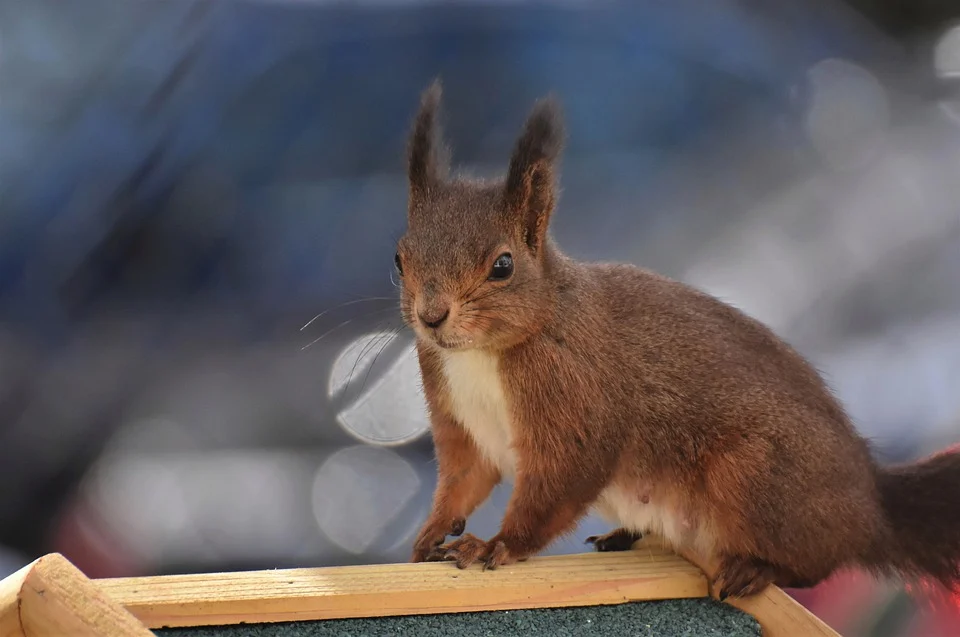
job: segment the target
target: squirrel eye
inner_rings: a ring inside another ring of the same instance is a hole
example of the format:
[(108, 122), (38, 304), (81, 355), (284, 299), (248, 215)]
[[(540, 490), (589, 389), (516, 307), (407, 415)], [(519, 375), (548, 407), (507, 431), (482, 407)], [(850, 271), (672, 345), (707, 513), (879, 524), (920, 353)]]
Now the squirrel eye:
[(514, 266), (512, 256), (510, 253), (503, 253), (495, 261), (491, 270), (490, 279), (495, 280), (503, 280), (510, 277), (513, 272)]
[(398, 251), (395, 255), (395, 266), (397, 270), (399, 276), (403, 277), (403, 271), (401, 257)]

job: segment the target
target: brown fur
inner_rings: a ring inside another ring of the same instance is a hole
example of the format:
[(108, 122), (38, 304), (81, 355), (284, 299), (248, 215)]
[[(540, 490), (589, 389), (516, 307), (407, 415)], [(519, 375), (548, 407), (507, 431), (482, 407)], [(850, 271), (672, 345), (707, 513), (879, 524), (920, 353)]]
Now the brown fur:
[[(408, 230), (398, 244), (404, 319), (414, 330), (440, 468), (433, 510), (415, 544), (413, 560), (451, 559), (463, 568), (478, 560), (490, 568), (528, 558), (571, 530), (592, 507), (619, 502), (618, 516), (662, 511), (679, 550), (699, 549), (719, 565), (715, 581), (721, 595), (755, 594), (772, 582), (785, 586), (810, 586), (846, 565), (934, 578), (949, 586), (960, 581), (960, 462), (956, 454), (899, 470), (880, 469), (843, 410), (811, 365), (761, 323), (693, 288), (631, 265), (579, 263), (565, 256), (551, 240), (547, 227), (556, 202), (557, 164), (563, 142), (559, 108), (551, 99), (537, 103), (515, 147), (503, 181), (479, 182), (449, 176), (437, 124), (441, 87), (436, 83), (425, 92), (410, 141)], [(444, 546), (445, 536), (461, 534), (465, 521), (503, 477), (456, 416), (443, 356), (467, 348), (493, 355), (509, 409), (516, 472), (513, 492), (498, 535), (486, 542), (467, 534)], [(505, 251), (513, 255), (514, 272), (506, 281), (487, 280), (493, 263)], [(596, 545), (617, 551), (646, 528), (619, 529)]]

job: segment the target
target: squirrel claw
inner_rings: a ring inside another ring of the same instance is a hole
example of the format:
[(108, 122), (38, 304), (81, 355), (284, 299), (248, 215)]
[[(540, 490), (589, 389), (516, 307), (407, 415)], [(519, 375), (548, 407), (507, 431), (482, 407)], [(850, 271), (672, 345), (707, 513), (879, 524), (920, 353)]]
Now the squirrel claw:
[(445, 548), (441, 545), (435, 547), (425, 556), (424, 561), (430, 562), (445, 561), (447, 552)]
[(414, 549), (411, 562), (435, 561), (442, 561), (445, 549), (442, 545), (448, 535), (459, 536), (464, 533), (466, 521), (463, 517), (448, 521), (444, 518), (429, 521), (422, 529), (414, 545)]
[(434, 561), (448, 561), (455, 562), (457, 567), (461, 569), (465, 569), (474, 563), (483, 559), (487, 552), (487, 543), (466, 532), (460, 538), (442, 546), (437, 547), (436, 551), (438, 559)]
[(456, 550), (448, 552), (444, 559), (447, 561), (454, 562), (457, 568), (462, 570), (468, 568), (471, 564), (470, 556), (462, 554)]
[(496, 570), (498, 567), (508, 565), (519, 561), (512, 556), (503, 541), (498, 541), (492, 544), (488, 554), (484, 561), (483, 570)]
[(477, 562), (481, 563), (482, 570), (494, 570), (502, 566), (512, 564), (521, 560), (511, 554), (503, 541), (489, 542), (484, 541), (470, 534), (465, 534), (460, 538), (447, 544), (437, 547), (433, 553), (428, 557), (428, 561), (443, 561), (454, 562), (459, 569), (465, 569)]

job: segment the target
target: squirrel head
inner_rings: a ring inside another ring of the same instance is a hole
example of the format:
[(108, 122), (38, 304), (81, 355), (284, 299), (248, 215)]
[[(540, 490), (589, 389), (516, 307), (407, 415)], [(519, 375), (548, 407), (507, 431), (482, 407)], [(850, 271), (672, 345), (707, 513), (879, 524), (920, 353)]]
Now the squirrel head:
[(494, 181), (480, 181), (450, 175), (447, 149), (437, 120), (442, 90), (437, 80), (422, 93), (419, 111), (414, 119), (408, 147), (408, 170), (409, 190), (407, 228), (397, 245), (396, 266), (401, 282), (401, 314), (422, 342), (446, 350), (505, 348), (525, 340), (541, 326), (551, 312), (555, 286), (551, 278), (548, 225), (557, 197), (557, 165), (563, 145), (563, 125), (559, 105), (549, 97), (536, 102), (513, 148), (506, 175)]

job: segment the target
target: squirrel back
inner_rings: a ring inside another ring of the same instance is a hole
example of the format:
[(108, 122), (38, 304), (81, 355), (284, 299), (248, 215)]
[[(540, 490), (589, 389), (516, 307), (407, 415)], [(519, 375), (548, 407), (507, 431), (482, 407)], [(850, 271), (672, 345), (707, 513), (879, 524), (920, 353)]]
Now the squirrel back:
[[(438, 121), (441, 90), (437, 82), (424, 92), (410, 138), (408, 226), (396, 253), (403, 319), (414, 329), (440, 472), (433, 509), (417, 540), (413, 559), (453, 559), (462, 567), (479, 560), (492, 567), (533, 556), (595, 508), (620, 527), (596, 547), (652, 531), (719, 564), (713, 581), (722, 594), (750, 595), (772, 582), (784, 586), (810, 586), (844, 566), (859, 565), (877, 572), (932, 578), (952, 588), (960, 583), (960, 455), (947, 454), (907, 467), (881, 468), (816, 369), (761, 322), (688, 285), (631, 265), (583, 263), (564, 255), (547, 230), (557, 202), (558, 163), (564, 140), (558, 102), (549, 97), (536, 103), (516, 143), (503, 180), (479, 181), (451, 175)], [(504, 476), (514, 480), (514, 491), (499, 534), (486, 542), (467, 535), (450, 545), (439, 546), (447, 535), (461, 533), (466, 520)]]

